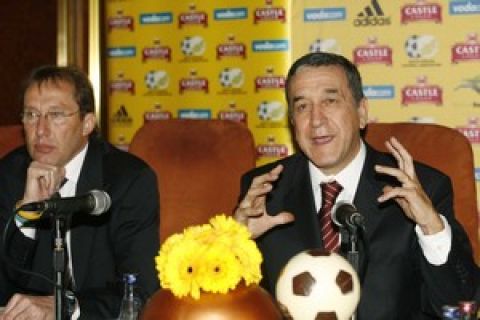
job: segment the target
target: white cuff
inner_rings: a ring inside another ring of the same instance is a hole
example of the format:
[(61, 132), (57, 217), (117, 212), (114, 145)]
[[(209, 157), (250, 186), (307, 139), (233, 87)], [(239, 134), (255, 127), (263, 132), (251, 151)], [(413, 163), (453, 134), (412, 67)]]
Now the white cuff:
[(417, 234), (419, 243), (422, 249), (424, 255), (428, 262), (433, 265), (437, 266), (445, 264), (448, 258), (451, 249), (452, 235), (451, 228), (444, 216), (440, 214), (440, 217), (444, 224), (444, 229), (437, 233), (430, 235), (425, 235), (421, 229), (417, 224), (415, 230)]

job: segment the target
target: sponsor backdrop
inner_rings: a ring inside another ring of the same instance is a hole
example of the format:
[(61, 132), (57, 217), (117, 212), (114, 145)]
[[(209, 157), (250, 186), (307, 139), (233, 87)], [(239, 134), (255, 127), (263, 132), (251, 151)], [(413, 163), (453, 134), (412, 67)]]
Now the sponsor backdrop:
[(364, 91), (370, 102), (370, 121), (390, 122), (401, 121), (437, 123), (457, 129), (471, 141), (476, 161), (477, 197), (480, 204), (480, 97), (480, 0), (414, 1), (360, 0), (356, 1), (320, 0), (265, 0), (261, 1), (225, 0), (196, 1), (108, 0), (106, 7), (106, 43), (108, 91), (109, 140), (125, 150), (136, 130), (146, 121), (160, 121), (167, 118), (230, 119), (242, 122), (253, 131), (259, 157), (258, 164), (269, 162), (294, 152), (288, 131), (287, 112), (283, 94), (285, 75), (292, 61), (306, 52), (320, 50), (343, 54), (357, 64), (364, 79)]

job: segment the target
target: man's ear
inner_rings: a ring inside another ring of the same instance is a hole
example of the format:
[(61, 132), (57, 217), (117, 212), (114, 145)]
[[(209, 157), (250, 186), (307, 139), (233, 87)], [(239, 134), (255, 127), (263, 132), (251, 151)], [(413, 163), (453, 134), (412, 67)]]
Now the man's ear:
[(364, 129), (368, 123), (368, 102), (367, 98), (363, 98), (360, 102), (358, 107), (357, 110), (359, 118), (359, 125), (360, 129)]
[(82, 132), (84, 136), (89, 136), (92, 131), (94, 130), (96, 123), (96, 118), (94, 114), (95, 113), (86, 113), (83, 120), (83, 127)]

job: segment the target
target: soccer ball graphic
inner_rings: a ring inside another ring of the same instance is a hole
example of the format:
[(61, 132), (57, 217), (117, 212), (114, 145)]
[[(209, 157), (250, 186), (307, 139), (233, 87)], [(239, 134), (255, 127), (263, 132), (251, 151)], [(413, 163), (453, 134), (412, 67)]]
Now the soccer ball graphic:
[(219, 77), (219, 81), (222, 87), (227, 88), (239, 88), (243, 85), (244, 81), (244, 76), (243, 71), (239, 68), (225, 68), (220, 72)]
[(168, 86), (169, 82), (169, 78), (168, 73), (162, 70), (157, 70), (155, 71), (150, 71), (145, 74), (145, 84), (149, 90), (159, 90), (166, 89)]
[(434, 36), (428, 35), (413, 35), (408, 37), (405, 43), (405, 50), (407, 54), (410, 58), (421, 58), (426, 59), (433, 58), (436, 54), (438, 50), (438, 42)]
[(285, 115), (285, 109), (281, 102), (275, 101), (263, 101), (258, 105), (257, 110), (257, 114), (259, 119), (263, 121), (279, 121), (283, 119)]
[(338, 43), (335, 39), (320, 39), (318, 38), (311, 43), (309, 47), (309, 52), (324, 52), (335, 53), (339, 54), (340, 50)]
[(205, 51), (205, 42), (203, 38), (199, 36), (186, 36), (181, 42), (181, 47), (182, 53), (186, 56), (201, 56)]
[(297, 320), (304, 320), (327, 319), (348, 320), (355, 310), (360, 298), (360, 286), (357, 274), (349, 262), (339, 255), (319, 249), (312, 249), (300, 253), (291, 258), (280, 274), (276, 287), (276, 297), (285, 318)]

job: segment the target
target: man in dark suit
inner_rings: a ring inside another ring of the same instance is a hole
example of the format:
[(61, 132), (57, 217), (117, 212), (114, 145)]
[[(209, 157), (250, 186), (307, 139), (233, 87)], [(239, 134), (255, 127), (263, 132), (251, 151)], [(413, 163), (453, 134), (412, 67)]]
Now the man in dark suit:
[[(95, 116), (93, 90), (87, 77), (78, 70), (68, 67), (45, 66), (34, 70), (26, 82), (23, 100), (22, 121), (24, 125), (26, 145), (13, 151), (0, 161), (0, 230), (2, 234), (10, 222), (7, 235), (0, 244), (5, 256), (0, 265), (0, 305), (6, 305), (4, 315), (0, 319), (53, 319), (55, 311), (53, 277), (53, 229), (50, 219), (29, 220), (24, 217), (38, 216), (42, 213), (15, 213), (13, 209), (28, 203), (48, 199), (58, 192), (63, 198), (84, 194), (94, 189), (103, 190), (111, 197), (111, 209), (98, 216), (79, 213), (66, 220), (66, 251), (69, 258), (65, 273), (72, 276), (67, 278), (66, 286), (73, 291), (75, 299), (66, 299), (65, 304), (70, 301), (74, 318), (93, 319), (104, 319), (117, 317), (123, 292), (121, 282), (123, 273), (136, 273), (141, 296), (145, 299), (158, 289), (158, 281), (154, 264), (154, 257), (159, 250), (158, 219), (159, 206), (157, 185), (155, 173), (141, 160), (108, 144), (95, 134)], [(36, 273), (25, 274), (20, 268)]]
[(277, 162), (252, 170), (243, 177), (241, 199), (235, 213), (236, 220), (248, 226), (264, 257), (263, 269), (264, 285), (273, 295), (279, 273), (291, 257), (306, 249), (327, 247), (345, 255), (345, 246), (339, 238), (329, 239), (330, 231), (321, 226), (317, 214), (322, 206), (321, 185), (335, 181), (341, 185), (340, 192), (335, 201), (346, 201), (354, 204), (366, 220), (360, 250), (361, 297), (356, 314), (359, 320), (412, 319), (437, 319), (444, 304), (456, 304), (461, 300), (471, 299), (478, 280), (477, 271), (467, 236), (454, 217), (450, 179), (436, 170), (413, 161), (407, 150), (393, 137), (385, 143), (391, 155), (376, 152), (361, 139), (361, 132), (367, 125), (367, 101), (363, 94), (360, 74), (355, 66), (342, 56), (326, 53), (311, 53), (300, 58), (291, 66), (286, 83), (286, 96), (289, 108), (289, 117), (299, 152)]

